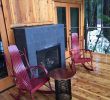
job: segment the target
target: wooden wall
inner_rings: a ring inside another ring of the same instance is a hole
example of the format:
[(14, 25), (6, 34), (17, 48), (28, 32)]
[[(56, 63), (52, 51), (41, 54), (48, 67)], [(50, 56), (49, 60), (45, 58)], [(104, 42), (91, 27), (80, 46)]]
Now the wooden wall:
[(51, 24), (55, 23), (55, 8), (54, 3), (55, 1), (60, 2), (68, 2), (72, 3), (75, 2), (80, 3), (84, 1), (82, 0), (1, 0), (2, 2), (3, 10), (5, 18), (7, 33), (8, 33), (8, 37), (9, 43), (14, 43), (14, 38), (13, 33), (11, 28), (19, 26), (23, 26), (36, 25), (47, 24)]
[(55, 23), (55, 8), (54, 3), (55, 1), (60, 2), (68, 2), (72, 3), (75, 2), (80, 3), (84, 0), (1, 0), (2, 2), (3, 8), (6, 24), (7, 31), (8, 35), (9, 43), (14, 43), (14, 39), (12, 30), (10, 28), (12, 27), (28, 25), (34, 25), (38, 24), (36, 25), (45, 24), (50, 24)]
[[(52, 8), (53, 4), (52, 0), (2, 0), (3, 2), (3, 6), (5, 6), (5, 9), (9, 11), (10, 13), (11, 18), (12, 20), (12, 24), (24, 23), (28, 23), (43, 22), (52, 21), (52, 16), (53, 16), (51, 12), (52, 12)], [(6, 5), (10, 6), (7, 8), (11, 8), (9, 9), (11, 10), (7, 9)]]
[(5, 18), (7, 31), (8, 33), (8, 38), (10, 43), (14, 43), (14, 39), (12, 29), (10, 29), (10, 28), (18, 26), (30, 25), (34, 25), (38, 24), (36, 25), (45, 24), (52, 24), (54, 19), (54, 1), (52, 0), (2, 0), (3, 9)]

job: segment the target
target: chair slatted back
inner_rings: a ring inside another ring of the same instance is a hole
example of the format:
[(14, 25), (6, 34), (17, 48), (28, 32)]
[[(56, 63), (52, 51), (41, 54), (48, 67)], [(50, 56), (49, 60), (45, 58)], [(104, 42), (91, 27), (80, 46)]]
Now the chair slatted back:
[(8, 48), (10, 54), (13, 67), (14, 73), (14, 75), (16, 79), (16, 85), (21, 88), (23, 89), (30, 90), (31, 90), (32, 87), (31, 86), (30, 79), (27, 72), (26, 67), (25, 67), (21, 58), (21, 56), (17, 47), (15, 46), (17, 45), (10, 45)]
[(79, 58), (81, 57), (80, 51), (81, 53), (80, 49), (79, 44), (78, 34), (76, 33), (72, 33), (72, 41), (71, 39), (72, 43), (71, 46), (72, 44), (72, 49), (74, 52), (73, 56), (74, 54), (74, 58), (78, 59)]

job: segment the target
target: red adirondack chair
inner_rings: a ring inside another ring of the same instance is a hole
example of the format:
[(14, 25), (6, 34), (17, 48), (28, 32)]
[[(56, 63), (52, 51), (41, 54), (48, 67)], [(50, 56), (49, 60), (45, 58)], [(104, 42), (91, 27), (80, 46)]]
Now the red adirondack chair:
[(27, 71), (26, 67), (25, 67), (21, 58), (20, 52), (19, 51), (16, 45), (10, 45), (8, 48), (10, 55), (13, 67), (13, 74), (16, 86), (17, 86), (19, 90), (19, 94), (16, 98), (13, 94), (12, 96), (17, 100), (19, 100), (20, 95), (22, 95), (24, 90), (28, 91), (30, 94), (32, 98), (32, 100), (34, 100), (34, 98), (32, 94), (39, 90), (39, 88), (43, 86), (44, 84), (48, 82), (49, 86), (48, 86), (50, 89), (50, 91), (41, 91), (44, 93), (51, 93), (53, 92), (49, 79), (49, 77), (47, 77), (48, 71), (44, 68), (46, 67), (40, 66), (32, 66), (28, 68), (32, 69), (31, 68), (35, 70), (38, 70), (39, 68), (43, 70), (45, 74), (45, 77), (43, 78), (33, 78), (35, 77), (30, 78)]
[(93, 70), (93, 65), (92, 60), (93, 62), (92, 57), (92, 52), (90, 50), (80, 49), (79, 44), (78, 34), (76, 33), (72, 33), (72, 37), (71, 42), (72, 43), (71, 46), (72, 47), (70, 51), (71, 61), (72, 59), (72, 64), (75, 65), (79, 63), (81, 63), (84, 67), (85, 68), (88, 70), (94, 71)]

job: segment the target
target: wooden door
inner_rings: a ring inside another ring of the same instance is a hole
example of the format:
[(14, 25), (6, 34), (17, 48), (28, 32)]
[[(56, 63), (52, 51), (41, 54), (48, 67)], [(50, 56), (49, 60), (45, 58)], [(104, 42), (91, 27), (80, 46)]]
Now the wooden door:
[(81, 9), (80, 7), (82, 7), (78, 4), (70, 4), (69, 7), (69, 16), (68, 14), (69, 18), (69, 32), (71, 33), (68, 34), (69, 40), (69, 44), (70, 42), (69, 47), (70, 49), (71, 47), (71, 38), (72, 34), (77, 33), (78, 33), (79, 38), (80, 40), (81, 34), (81, 26), (80, 28), (81, 24), (81, 16), (80, 18), (81, 14), (80, 8)]
[(9, 72), (11, 68), (7, 67), (6, 60), (5, 58), (7, 57), (8, 61), (9, 59), (8, 47), (7, 49), (8, 45), (8, 42), (6, 30), (5, 26), (5, 22), (2, 10), (1, 3), (0, 1), (0, 92), (1, 92), (6, 89), (13, 85), (13, 82), (11, 77), (9, 77)]
[(71, 33), (75, 33), (77, 32), (79, 36), (80, 39), (81, 33), (81, 28), (83, 28), (79, 26), (81, 26), (81, 6), (80, 4), (76, 4), (72, 3), (73, 4), (67, 3), (61, 3), (57, 2), (55, 3), (56, 11), (56, 23), (60, 24), (64, 24), (65, 39), (65, 53), (67, 58), (69, 56), (69, 52), (68, 52), (71, 48)]

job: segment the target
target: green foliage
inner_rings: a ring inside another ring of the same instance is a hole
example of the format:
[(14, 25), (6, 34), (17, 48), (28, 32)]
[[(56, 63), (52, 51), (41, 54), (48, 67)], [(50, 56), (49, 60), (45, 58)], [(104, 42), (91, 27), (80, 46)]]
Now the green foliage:
[(102, 19), (104, 23), (109, 24), (110, 24), (110, 17), (106, 15), (102, 15), (100, 18)]

